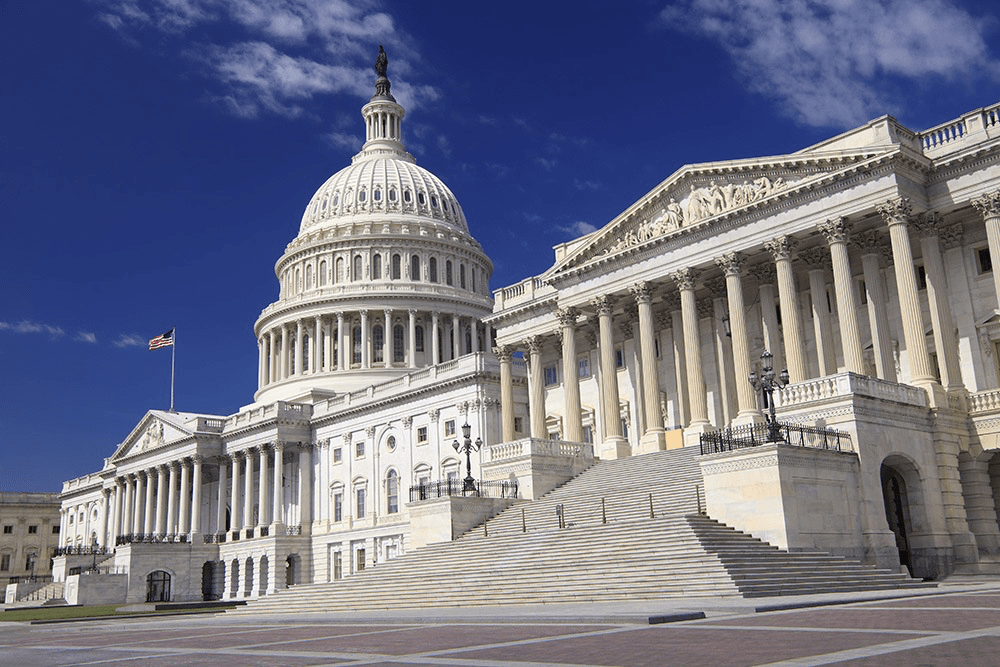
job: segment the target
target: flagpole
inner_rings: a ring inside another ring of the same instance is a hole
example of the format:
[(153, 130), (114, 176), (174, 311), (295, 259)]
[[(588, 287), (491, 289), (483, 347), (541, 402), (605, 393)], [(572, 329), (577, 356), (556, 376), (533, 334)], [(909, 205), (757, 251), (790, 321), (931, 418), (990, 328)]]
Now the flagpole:
[(174, 413), (174, 389), (175, 367), (176, 345), (176, 327), (174, 327), (172, 336), (173, 340), (171, 347), (172, 349), (171, 376), (170, 406), (169, 412)]

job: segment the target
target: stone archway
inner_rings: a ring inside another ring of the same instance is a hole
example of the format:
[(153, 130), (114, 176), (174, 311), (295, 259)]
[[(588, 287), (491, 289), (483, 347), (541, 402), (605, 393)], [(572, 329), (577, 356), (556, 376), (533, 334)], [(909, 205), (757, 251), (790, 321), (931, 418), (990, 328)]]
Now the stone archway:
[(268, 589), (269, 569), (270, 563), (267, 555), (263, 555), (259, 560), (258, 589), (259, 595), (262, 596), (266, 595)]
[(909, 496), (906, 482), (903, 473), (886, 460), (881, 467), (880, 474), (886, 520), (890, 529), (894, 535), (899, 556), (900, 565), (906, 567), (909, 572), (913, 574), (913, 561), (910, 541), (913, 533), (913, 526), (910, 514)]
[(290, 554), (286, 559), (286, 587), (290, 587), (298, 583), (299, 575), (300, 577), (301, 557), (297, 554)]
[(254, 590), (254, 572), (255, 564), (252, 557), (247, 557), (244, 562), (244, 597), (249, 598)]
[(168, 572), (161, 570), (157, 570), (147, 575), (146, 582), (146, 602), (169, 602), (171, 594), (171, 577)]

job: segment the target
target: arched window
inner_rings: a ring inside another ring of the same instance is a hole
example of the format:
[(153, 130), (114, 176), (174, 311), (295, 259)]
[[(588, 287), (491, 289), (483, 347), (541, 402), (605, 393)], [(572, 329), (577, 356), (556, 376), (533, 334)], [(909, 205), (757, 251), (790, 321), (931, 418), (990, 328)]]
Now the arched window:
[(437, 208), (438, 206), (438, 201), (436, 197), (437, 196), (432, 195), (431, 198), (431, 204), (433, 208)]
[(302, 274), (301, 269), (297, 267), (295, 271), (295, 289), (296, 293), (301, 292), (303, 287), (302, 282)]
[(358, 281), (362, 279), (362, 259), (360, 255), (355, 255), (353, 262), (352, 281)]
[(407, 189), (408, 190), (404, 190), (403, 197), (404, 202), (409, 204), (412, 200), (412, 198), (411, 191)]
[(445, 274), (446, 284), (450, 286), (453, 285), (453, 277), (452, 262), (447, 259), (445, 267)]
[(464, 353), (468, 354), (472, 352), (472, 336), (470, 328), (466, 328), (465, 333), (465, 346)]
[(416, 351), (420, 352), (424, 352), (424, 327), (421, 325), (417, 325), (415, 328), (415, 345)]
[(391, 279), (396, 280), (401, 279), (401, 256), (398, 254), (393, 254), (391, 262)]
[(303, 335), (302, 364), (302, 368), (298, 369), (300, 373), (304, 372), (310, 368), (310, 351), (311, 347), (310, 342), (310, 337), (307, 333)]
[(364, 203), (367, 199), (367, 195), (366, 190), (363, 189), (359, 191), (358, 197), (358, 201)]
[(460, 280), (460, 286), (462, 289), (466, 289), (466, 268), (464, 264), (460, 264), (459, 274)]
[(377, 188), (374, 190), (373, 197), (374, 201), (379, 202), (382, 200), (382, 194), (381, 189)]
[(289, 356), (288, 360), (290, 367), (290, 374), (294, 375), (298, 371), (295, 367), (296, 351), (296, 341), (293, 335), (289, 341)]
[[(333, 199), (332, 206), (336, 208), (339, 204), (339, 193), (335, 194)], [(325, 209), (325, 204), (324, 207)]]
[(375, 254), (372, 258), (372, 279), (374, 280), (381, 279), (382, 259), (381, 254)]
[(360, 364), (362, 356), (361, 339), (361, 329), (359, 325), (352, 328), (352, 364)]
[(418, 195), (418, 202), (420, 206), (424, 206), (426, 204), (426, 200), (425, 195), (423, 192), (419, 192)]
[(327, 277), (328, 271), (327, 262), (328, 261), (324, 260), (320, 262), (319, 269), (319, 285), (324, 287), (327, 283)]
[(375, 324), (372, 329), (373, 361), (376, 362), (384, 362), (384, 357), (383, 353), (384, 347), (384, 327), (380, 324)]
[(398, 513), (399, 509), (399, 482), (398, 475), (395, 470), (390, 470), (387, 475), (386, 480), (387, 513), (390, 514)]
[(170, 574), (165, 571), (159, 570), (151, 573), (146, 577), (147, 587), (146, 602), (169, 602), (171, 593), (170, 588), (171, 579)]
[(337, 257), (335, 265), (335, 282), (340, 283), (344, 281), (344, 261), (342, 257)]
[(476, 293), (476, 276), (477, 272), (475, 268), (471, 268), (471, 290)]
[(436, 258), (432, 257), (429, 261), (429, 278), (430, 282), (437, 283), (438, 281), (437, 266), (437, 262)]
[(401, 323), (393, 326), (393, 362), (398, 363), (403, 363), (405, 359), (404, 332), (404, 328)]
[(395, 202), (397, 198), (397, 196), (395, 188), (390, 188), (388, 195), (388, 198), (390, 202)]
[(420, 260), (418, 255), (412, 255), (410, 262), (410, 276), (409, 276), (412, 281), (420, 281)]
[(306, 265), (305, 274), (305, 289), (312, 289), (313, 285), (313, 273), (311, 265)]

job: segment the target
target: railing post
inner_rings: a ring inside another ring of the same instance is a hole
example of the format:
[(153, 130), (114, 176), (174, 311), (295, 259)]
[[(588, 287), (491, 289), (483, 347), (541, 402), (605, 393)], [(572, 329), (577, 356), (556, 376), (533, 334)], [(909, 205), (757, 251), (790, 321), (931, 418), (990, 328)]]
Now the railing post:
[(522, 533), (526, 533), (526, 530), (525, 513), (523, 506), (521, 509), (522, 529)]
[(648, 493), (649, 506), (650, 518), (652, 519), (656, 518), (655, 517), (653, 505), (653, 500), (652, 493)]
[(603, 497), (601, 498), (602, 520), (602, 524), (606, 525), (607, 523), (606, 513), (605, 498)]

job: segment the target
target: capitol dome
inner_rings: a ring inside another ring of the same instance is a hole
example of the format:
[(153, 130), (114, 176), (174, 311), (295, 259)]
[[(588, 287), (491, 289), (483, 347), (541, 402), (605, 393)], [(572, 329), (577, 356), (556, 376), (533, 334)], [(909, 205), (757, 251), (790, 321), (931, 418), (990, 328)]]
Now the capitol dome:
[(487, 353), (492, 348), (492, 330), (481, 320), (493, 311), (489, 285), (493, 264), (470, 233), (465, 215), (453, 192), (436, 176), (420, 166), (402, 143), (403, 108), (393, 98), (385, 71), (388, 60), (380, 52), (374, 97), (362, 108), (367, 140), (350, 165), (332, 175), (314, 194), (303, 213), (298, 233), (275, 265), (280, 297), (260, 314), (255, 327), (260, 352), (257, 403), (276, 400), (309, 401), (356, 390), (467, 354)]

